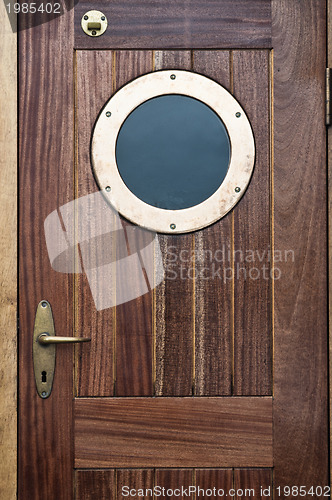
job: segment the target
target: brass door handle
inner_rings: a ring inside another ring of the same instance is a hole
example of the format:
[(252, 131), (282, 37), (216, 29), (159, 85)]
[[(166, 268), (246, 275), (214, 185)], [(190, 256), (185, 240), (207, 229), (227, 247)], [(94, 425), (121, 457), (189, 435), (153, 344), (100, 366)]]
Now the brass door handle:
[[(37, 393), (41, 398), (46, 399), (51, 395), (56, 363), (56, 356), (57, 344), (69, 344), (86, 342), (90, 342), (91, 338), (69, 337), (64, 337), (56, 336), (55, 328), (51, 306), (47, 300), (42, 300), (38, 305), (35, 318), (33, 338), (33, 359), (34, 371)], [(60, 347), (59, 355), (63, 351)]]
[(39, 335), (38, 340), (39, 344), (45, 345), (54, 344), (79, 343), (82, 342), (89, 342), (92, 340), (89, 338), (71, 337), (51, 336), (47, 333), (46, 332)]

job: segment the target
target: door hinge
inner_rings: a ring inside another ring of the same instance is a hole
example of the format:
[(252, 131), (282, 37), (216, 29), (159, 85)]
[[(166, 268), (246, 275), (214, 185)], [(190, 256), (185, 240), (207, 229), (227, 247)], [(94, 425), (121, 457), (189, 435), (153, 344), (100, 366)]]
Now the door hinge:
[(331, 124), (331, 68), (326, 68), (326, 126), (332, 125)]

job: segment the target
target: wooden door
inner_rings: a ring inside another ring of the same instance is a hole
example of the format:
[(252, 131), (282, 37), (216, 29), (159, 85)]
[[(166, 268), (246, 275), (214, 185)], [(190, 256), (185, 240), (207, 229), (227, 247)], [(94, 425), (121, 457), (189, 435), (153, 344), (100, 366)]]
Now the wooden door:
[[(257, 497), (286, 498), (289, 487), (305, 486), (307, 498), (320, 497), (316, 486), (328, 487), (327, 325), (326, 178), (324, 95), (326, 8), (324, 1), (250, 0), (234, 2), (228, 0), (152, 2), (113, 1), (109, 3), (84, 1), (58, 18), (20, 33), (19, 54), (20, 118), (20, 422), (19, 499), (100, 499), (126, 498), (122, 487), (150, 489), (157, 486), (173, 489), (192, 486), (221, 490), (240, 499), (242, 490), (253, 488)], [(53, 269), (47, 251), (43, 226), (48, 215), (74, 200), (98, 191), (91, 169), (90, 148), (91, 133), (100, 109), (116, 90), (141, 74), (169, 68), (190, 70), (212, 78), (230, 91), (243, 106), (252, 124), (256, 146), (256, 165), (248, 190), (233, 211), (210, 227), (185, 235), (159, 235), (159, 244), (166, 269), (171, 251), (185, 274), (163, 282), (137, 299), (97, 312), (85, 273), (61, 273)], [(57, 335), (92, 337), (91, 345), (59, 347), (52, 395), (43, 401), (36, 393), (31, 353), (32, 333), (37, 304), (45, 298), (52, 305)], [(105, 13), (110, 24), (105, 34), (96, 38), (85, 36), (80, 26), (82, 15), (93, 8)], [(217, 261), (222, 274), (215, 271), (207, 281), (202, 271), (208, 257), (224, 248), (224, 258)]]

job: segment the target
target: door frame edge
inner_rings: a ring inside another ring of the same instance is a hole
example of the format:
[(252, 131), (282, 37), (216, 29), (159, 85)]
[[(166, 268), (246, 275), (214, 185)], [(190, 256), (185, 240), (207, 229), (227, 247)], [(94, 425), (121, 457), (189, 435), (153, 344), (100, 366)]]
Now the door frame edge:
[[(332, 128), (330, 125), (327, 129), (327, 164), (328, 186), (328, 264), (329, 268), (328, 275), (328, 290), (329, 296), (328, 303), (329, 345), (329, 392), (330, 424), (330, 486), (332, 487), (332, 420), (332, 331), (331, 327), (332, 323)], [(327, 0), (327, 67), (332, 68), (332, 0)]]
[(2, 89), (0, 96), (0, 145), (2, 153), (0, 157), (0, 180), (1, 184), (0, 209), (0, 223), (2, 236), (0, 240), (0, 326), (2, 334), (0, 338), (0, 350), (1, 370), (3, 378), (0, 388), (0, 424), (2, 431), (2, 445), (0, 449), (0, 497), (8, 500), (17, 499), (17, 287), (17, 150), (17, 31), (13, 29), (6, 11), (5, 2), (0, 2), (1, 17), (3, 21), (0, 36), (0, 44), (3, 49), (0, 53), (0, 77)]

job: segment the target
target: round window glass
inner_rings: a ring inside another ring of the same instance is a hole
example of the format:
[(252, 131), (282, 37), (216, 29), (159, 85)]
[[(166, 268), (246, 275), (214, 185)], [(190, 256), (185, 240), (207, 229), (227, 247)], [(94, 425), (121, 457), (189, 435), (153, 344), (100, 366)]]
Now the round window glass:
[(217, 191), (226, 176), (229, 167), (231, 150), (229, 137), (225, 126), (220, 118), (209, 106), (194, 98), (182, 95), (164, 95), (148, 100), (132, 111), (121, 126), (116, 143), (116, 160), (118, 169), (123, 181), (133, 194), (146, 203), (162, 209), (177, 210), (188, 208), (203, 202)]

